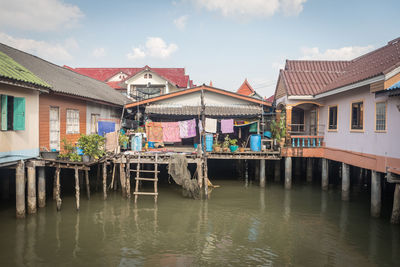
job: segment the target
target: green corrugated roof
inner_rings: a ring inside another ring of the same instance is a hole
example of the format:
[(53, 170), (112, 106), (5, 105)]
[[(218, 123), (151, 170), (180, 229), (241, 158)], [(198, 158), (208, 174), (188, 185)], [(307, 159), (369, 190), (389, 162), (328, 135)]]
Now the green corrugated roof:
[(4, 53), (0, 52), (0, 77), (3, 77), (30, 84), (44, 87), (51, 88), (51, 86), (45, 82), (35, 75), (30, 71), (15, 61), (10, 57)]

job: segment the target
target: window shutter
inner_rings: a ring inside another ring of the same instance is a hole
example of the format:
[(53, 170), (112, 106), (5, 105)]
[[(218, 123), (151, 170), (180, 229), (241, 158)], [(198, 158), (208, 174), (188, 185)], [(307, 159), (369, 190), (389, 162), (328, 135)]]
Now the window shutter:
[(25, 130), (25, 98), (18, 97), (14, 97), (14, 106), (13, 121), (14, 119), (13, 128), (15, 130)]
[(1, 130), (7, 131), (7, 103), (8, 99), (6, 95), (1, 95)]

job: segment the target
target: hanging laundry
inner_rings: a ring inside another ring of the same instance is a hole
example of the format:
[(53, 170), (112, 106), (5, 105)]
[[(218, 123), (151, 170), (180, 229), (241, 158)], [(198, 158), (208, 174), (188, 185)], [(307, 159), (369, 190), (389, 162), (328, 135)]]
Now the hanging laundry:
[(233, 127), (234, 123), (233, 119), (222, 119), (221, 122), (221, 132), (224, 134), (231, 133), (235, 132), (234, 131)]
[(181, 142), (180, 134), (180, 130), (179, 123), (177, 122), (162, 122), (161, 125), (162, 125), (163, 135), (163, 141), (166, 142)]
[(148, 140), (148, 141), (153, 142), (162, 142), (163, 140), (163, 132), (161, 124), (161, 122), (147, 122), (145, 126), (146, 128), (146, 132)]
[(195, 119), (191, 119), (193, 120), (179, 121), (180, 137), (181, 138), (188, 138), (195, 137), (196, 135), (196, 123)]
[(205, 131), (209, 133), (216, 133), (217, 129), (217, 120), (215, 119), (210, 118), (206, 118), (205, 123)]
[(202, 122), (203, 121), (199, 120), (198, 125), (198, 126), (199, 131), (200, 135), (203, 129)]

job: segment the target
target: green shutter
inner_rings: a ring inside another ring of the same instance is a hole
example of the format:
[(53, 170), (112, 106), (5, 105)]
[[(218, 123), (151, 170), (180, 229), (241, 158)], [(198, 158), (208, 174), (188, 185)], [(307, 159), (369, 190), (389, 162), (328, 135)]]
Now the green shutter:
[(25, 130), (25, 98), (18, 97), (14, 97), (14, 102), (13, 125), (13, 129), (16, 130)]
[(7, 131), (7, 101), (8, 100), (7, 95), (1, 95), (1, 130)]

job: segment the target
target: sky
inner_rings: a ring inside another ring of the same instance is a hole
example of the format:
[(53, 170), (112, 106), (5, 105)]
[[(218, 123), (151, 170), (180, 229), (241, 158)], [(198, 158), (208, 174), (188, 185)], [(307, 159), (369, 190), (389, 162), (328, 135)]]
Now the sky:
[(385, 45), (389, 41), (400, 37), (400, 20), (397, 19), (400, 8), (400, 1), (396, 0), (254, 0), (146, 0), (95, 0), (0, 0), (0, 42), (38, 56), (56, 64), (74, 67), (142, 67), (146, 65), (153, 67), (184, 67), (196, 85), (213, 83), (214, 87), (236, 91), (246, 78), (259, 95), (268, 96), (273, 95), (280, 68), (284, 67), (285, 59), (349, 60)]

